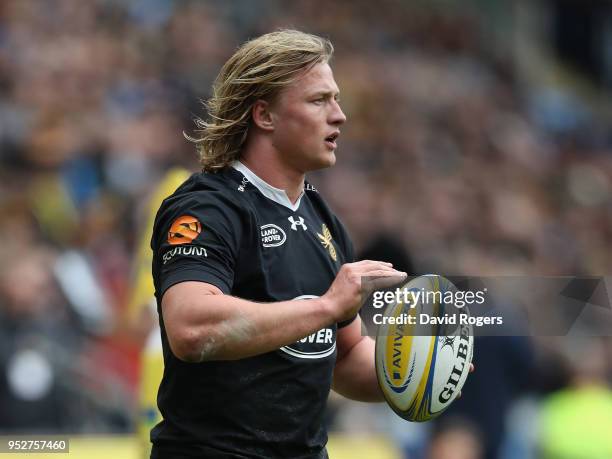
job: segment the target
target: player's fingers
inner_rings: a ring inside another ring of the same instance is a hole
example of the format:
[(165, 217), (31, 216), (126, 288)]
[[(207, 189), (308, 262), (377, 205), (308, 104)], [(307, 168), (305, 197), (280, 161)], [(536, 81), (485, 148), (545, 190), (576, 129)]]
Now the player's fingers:
[(362, 260), (358, 262), (354, 263), (354, 265), (361, 267), (369, 267), (373, 266), (388, 267), (392, 267), (393, 265), (392, 263), (380, 261), (372, 260), (367, 259), (369, 260)]
[(397, 270), (391, 266), (376, 262), (375, 262), (361, 266), (354, 272), (361, 277), (382, 275), (386, 275), (396, 273), (401, 273)]
[[(474, 372), (475, 370), (475, 366), (472, 362), (470, 365), (469, 372), (470, 373)], [(462, 394), (462, 393), (460, 390), (457, 396), (457, 399), (461, 398)]]
[(362, 284), (362, 289), (369, 292), (376, 290), (388, 288), (396, 285), (400, 283), (406, 279), (407, 275), (408, 274), (397, 271), (391, 275), (387, 273), (382, 273), (375, 276), (369, 276), (363, 279)]
[(407, 273), (393, 269), (375, 268), (376, 269), (371, 269), (361, 273), (361, 277), (365, 279), (372, 278), (393, 276), (397, 277), (399, 281), (406, 278)]

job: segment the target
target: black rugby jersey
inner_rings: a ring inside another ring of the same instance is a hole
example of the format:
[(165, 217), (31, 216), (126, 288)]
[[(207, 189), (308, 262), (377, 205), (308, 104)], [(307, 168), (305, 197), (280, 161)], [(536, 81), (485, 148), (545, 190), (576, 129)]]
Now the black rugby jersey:
[(157, 401), (164, 419), (152, 430), (153, 458), (182, 457), (315, 458), (325, 457), (326, 432), (322, 422), (336, 358), (336, 331), (347, 323), (334, 323), (294, 343), (272, 352), (240, 360), (187, 363), (176, 358), (170, 350), (161, 312), (161, 297), (170, 286), (183, 281), (202, 281), (215, 285), (226, 294), (262, 303), (261, 308), (274, 307), (273, 302), (321, 296), (327, 291), (342, 264), (353, 261), (352, 245), (344, 228), (323, 201), (315, 189), (307, 183), (300, 199), (293, 206), (284, 192), (265, 183), (238, 161), (234, 166), (216, 174), (199, 173), (192, 176), (163, 203), (156, 217), (152, 241), (154, 282), (160, 320), (165, 367)]

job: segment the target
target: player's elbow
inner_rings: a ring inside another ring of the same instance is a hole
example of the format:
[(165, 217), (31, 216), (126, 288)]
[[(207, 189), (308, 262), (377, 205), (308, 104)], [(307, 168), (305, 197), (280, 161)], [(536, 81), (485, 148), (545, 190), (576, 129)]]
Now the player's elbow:
[(190, 363), (196, 363), (211, 360), (216, 360), (219, 355), (221, 347), (221, 341), (217, 335), (211, 330), (196, 329), (191, 327), (187, 327), (172, 334), (168, 334), (168, 338), (171, 351), (179, 360)]

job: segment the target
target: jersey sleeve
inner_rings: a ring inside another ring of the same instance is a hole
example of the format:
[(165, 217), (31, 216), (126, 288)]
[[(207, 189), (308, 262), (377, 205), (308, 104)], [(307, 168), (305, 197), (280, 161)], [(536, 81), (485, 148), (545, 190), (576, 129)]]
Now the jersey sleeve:
[(219, 191), (207, 191), (187, 194), (171, 203), (163, 203), (168, 208), (161, 210), (155, 225), (152, 246), (154, 254), (154, 276), (156, 270), (158, 278), (156, 284), (159, 297), (171, 286), (184, 281), (199, 281), (209, 283), (218, 287), (223, 293), (230, 293), (233, 285), (235, 265), (243, 233), (244, 218), (238, 205), (226, 197)]

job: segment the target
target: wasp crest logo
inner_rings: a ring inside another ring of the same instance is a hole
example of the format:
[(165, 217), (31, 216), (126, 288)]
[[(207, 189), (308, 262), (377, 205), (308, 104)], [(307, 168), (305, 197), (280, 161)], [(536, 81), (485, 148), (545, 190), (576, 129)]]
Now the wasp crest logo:
[(192, 242), (201, 232), (201, 224), (194, 216), (184, 215), (174, 220), (168, 233), (168, 242), (173, 245), (178, 245)]
[(329, 253), (331, 258), (335, 261), (337, 261), (337, 254), (335, 248), (333, 244), (332, 237), (331, 233), (326, 225), (327, 224), (322, 224), (322, 234), (318, 233), (317, 234), (318, 237), (323, 246), (327, 249)]

